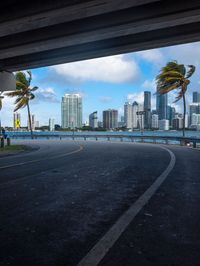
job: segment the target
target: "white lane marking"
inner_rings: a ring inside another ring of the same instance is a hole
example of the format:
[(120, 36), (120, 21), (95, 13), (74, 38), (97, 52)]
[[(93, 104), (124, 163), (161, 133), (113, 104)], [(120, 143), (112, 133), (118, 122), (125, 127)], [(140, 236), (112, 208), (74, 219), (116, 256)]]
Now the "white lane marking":
[(81, 151), (82, 149), (83, 151), (83, 146), (81, 145), (79, 145), (79, 149), (63, 154), (55, 156), (53, 156), (46, 158), (46, 157), (42, 159), (38, 159), (24, 162), (13, 164), (5, 166), (1, 166), (0, 169), (5, 169), (18, 166), (25, 165), (30, 163), (43, 161), (49, 159), (47, 160), (54, 159), (64, 157), (68, 155), (70, 155)]
[(138, 199), (117, 221), (109, 230), (86, 255), (78, 264), (77, 266), (94, 266), (98, 265), (105, 256), (110, 249), (115, 243), (128, 226), (133, 220), (136, 216), (147, 203), (158, 189), (165, 180), (174, 167), (176, 160), (174, 153), (168, 149), (164, 147), (160, 146), (162, 148), (166, 150), (170, 155), (170, 162), (168, 166), (165, 170), (143, 194)]

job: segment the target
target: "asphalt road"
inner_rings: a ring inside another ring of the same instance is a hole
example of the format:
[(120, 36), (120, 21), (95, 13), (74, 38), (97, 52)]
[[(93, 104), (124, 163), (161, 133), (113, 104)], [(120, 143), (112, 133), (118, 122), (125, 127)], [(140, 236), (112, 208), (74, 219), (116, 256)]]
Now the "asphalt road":
[[(31, 141), (32, 150), (17, 155), (0, 158), (0, 265), (41, 266), (65, 265), (70, 266), (77, 265), (82, 259), (123, 214), (152, 184), (165, 170), (170, 161), (170, 154), (160, 146), (156, 145), (96, 142), (49, 141)], [(198, 225), (200, 221), (199, 207), (200, 201), (200, 182), (199, 178), (200, 162), (200, 154), (197, 150), (169, 146), (176, 158), (175, 167), (149, 202), (140, 212), (103, 259), (99, 265), (119, 266), (130, 265), (191, 265), (185, 264), (187, 260), (195, 265), (200, 265), (200, 246), (199, 237), (200, 233)]]

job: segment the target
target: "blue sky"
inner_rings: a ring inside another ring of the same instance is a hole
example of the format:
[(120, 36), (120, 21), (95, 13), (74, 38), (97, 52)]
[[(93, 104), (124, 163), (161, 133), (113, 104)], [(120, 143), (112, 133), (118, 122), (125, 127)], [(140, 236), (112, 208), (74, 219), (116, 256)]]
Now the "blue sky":
[[(170, 60), (176, 60), (180, 63), (189, 64), (194, 64), (197, 68), (195, 73), (191, 80), (188, 90), (188, 103), (192, 101), (192, 91), (200, 91), (200, 42), (169, 47), (144, 51), (89, 60), (48, 67), (35, 69), (32, 70), (33, 76), (32, 86), (38, 85), (39, 89), (36, 94), (36, 98), (31, 103), (31, 111), (40, 122), (40, 125), (48, 125), (48, 118), (55, 118), (56, 123), (60, 124), (61, 120), (61, 111), (60, 113), (61, 97), (66, 93), (73, 92), (82, 94), (83, 98), (83, 121), (88, 121), (88, 115), (92, 112), (97, 110), (100, 121), (102, 116), (102, 111), (111, 108), (118, 109), (120, 117), (123, 113), (123, 106), (126, 101), (131, 102), (135, 100), (142, 103), (144, 90), (148, 90), (155, 93), (155, 78), (161, 68)], [(0, 114), (1, 121), (3, 126), (12, 126), (13, 112), (14, 107), (12, 99), (5, 98), (3, 108)], [(176, 93), (169, 94), (169, 103), (176, 107), (180, 113), (182, 109), (182, 102), (176, 104), (172, 104)], [(26, 126), (27, 122), (27, 113), (26, 109), (20, 110), (22, 121), (22, 126)], [(152, 96), (152, 107), (155, 108), (155, 96)]]

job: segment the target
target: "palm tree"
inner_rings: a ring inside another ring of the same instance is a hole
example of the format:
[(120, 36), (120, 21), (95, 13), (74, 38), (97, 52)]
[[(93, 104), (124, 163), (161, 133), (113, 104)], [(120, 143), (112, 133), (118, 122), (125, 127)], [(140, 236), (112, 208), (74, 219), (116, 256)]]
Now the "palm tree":
[[(20, 71), (18, 72), (17, 72), (15, 76), (16, 78), (16, 90), (5, 94), (6, 95), (10, 97), (17, 97), (15, 102), (16, 106), (14, 110), (14, 112), (20, 109), (21, 108), (27, 107), (29, 125), (31, 133), (31, 138), (33, 138), (32, 123), (31, 118), (29, 101), (35, 98), (34, 94), (32, 93), (38, 89), (36, 86), (32, 88), (30, 86), (32, 79), (32, 75), (31, 71), (26, 71), (26, 73)], [(27, 76), (26, 74), (27, 72)]]
[(185, 135), (185, 125), (186, 105), (186, 101), (185, 94), (187, 90), (187, 88), (190, 82), (189, 78), (192, 76), (195, 71), (195, 66), (191, 65), (188, 65), (187, 67), (182, 64), (178, 64), (178, 62), (177, 61), (167, 62), (166, 66), (161, 69), (160, 74), (156, 77), (157, 85), (157, 93), (161, 94), (162, 95), (176, 89), (178, 90), (178, 94), (174, 102), (176, 102), (183, 98), (183, 107), (184, 111), (183, 118), (183, 138)]

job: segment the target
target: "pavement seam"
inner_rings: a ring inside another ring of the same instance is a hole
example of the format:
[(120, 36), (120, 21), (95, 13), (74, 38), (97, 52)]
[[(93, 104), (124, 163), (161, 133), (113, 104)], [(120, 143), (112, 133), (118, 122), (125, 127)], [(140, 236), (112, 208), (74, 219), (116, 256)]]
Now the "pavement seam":
[(163, 149), (167, 151), (170, 155), (170, 162), (167, 167), (162, 173), (144, 193), (132, 204), (129, 208), (117, 221), (108, 231), (82, 259), (76, 266), (94, 266), (98, 265), (122, 234), (128, 226), (133, 220), (136, 216), (148, 202), (165, 180), (174, 167), (176, 160), (174, 153), (165, 147), (163, 146), (159, 146)]

